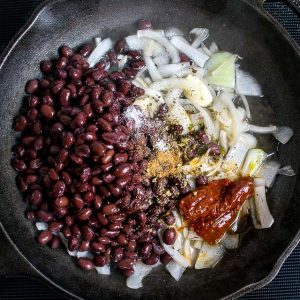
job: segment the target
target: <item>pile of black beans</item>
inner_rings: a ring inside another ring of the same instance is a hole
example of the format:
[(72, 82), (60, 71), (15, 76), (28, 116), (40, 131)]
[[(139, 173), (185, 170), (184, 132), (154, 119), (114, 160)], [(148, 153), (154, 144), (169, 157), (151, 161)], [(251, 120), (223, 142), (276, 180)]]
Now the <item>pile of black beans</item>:
[[(36, 78), (28, 81), (25, 90), (28, 95), (14, 123), (14, 128), (19, 134), (13, 150), (12, 166), (18, 173), (16, 180), (19, 189), (28, 205), (27, 219), (49, 223), (48, 230), (41, 231), (37, 239), (39, 243), (48, 245), (52, 248), (58, 248), (61, 242), (56, 233), (61, 232), (68, 241), (69, 251), (92, 251), (95, 255), (94, 259), (80, 258), (77, 264), (88, 271), (96, 266), (103, 266), (112, 262), (126, 276), (133, 274), (135, 262), (139, 259), (150, 266), (160, 259), (164, 264), (172, 259), (164, 250), (157, 237), (157, 231), (160, 227), (160, 218), (166, 211), (166, 205), (152, 200), (155, 193), (149, 180), (142, 175), (146, 166), (144, 155), (134, 155), (136, 141), (132, 137), (135, 122), (122, 119), (122, 112), (145, 92), (130, 82), (144, 65), (141, 53), (136, 51), (127, 51), (125, 40), (119, 40), (108, 54), (91, 69), (87, 60), (94, 47), (88, 44), (76, 50), (64, 45), (59, 50), (59, 57), (41, 62), (42, 78)], [(117, 57), (119, 53), (128, 55), (130, 59), (123, 71), (116, 71)], [(167, 243), (172, 242), (174, 235), (165, 233)], [(168, 224), (174, 223), (174, 218), (170, 214), (166, 218)]]

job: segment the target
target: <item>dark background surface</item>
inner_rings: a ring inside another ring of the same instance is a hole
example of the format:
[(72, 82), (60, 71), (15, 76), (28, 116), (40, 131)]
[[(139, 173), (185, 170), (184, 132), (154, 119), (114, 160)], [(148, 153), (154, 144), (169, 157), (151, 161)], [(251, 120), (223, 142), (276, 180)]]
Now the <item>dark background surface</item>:
[[(12, 264), (12, 256), (15, 255), (3, 234), (0, 231), (0, 300), (9, 299), (70, 299), (53, 288), (38, 280), (24, 276), (17, 277), (1, 273), (1, 266)], [(300, 299), (300, 244), (294, 251), (284, 264), (281, 270), (275, 279), (267, 286), (244, 296), (241, 299)], [(0, 54), (3, 51), (11, 39), (26, 22), (34, 10), (43, 0), (0, 0)], [(282, 24), (300, 46), (300, 16), (295, 13), (284, 1), (267, 1), (264, 5), (265, 9)], [(19, 269), (22, 273), (24, 267), (20, 264)]]

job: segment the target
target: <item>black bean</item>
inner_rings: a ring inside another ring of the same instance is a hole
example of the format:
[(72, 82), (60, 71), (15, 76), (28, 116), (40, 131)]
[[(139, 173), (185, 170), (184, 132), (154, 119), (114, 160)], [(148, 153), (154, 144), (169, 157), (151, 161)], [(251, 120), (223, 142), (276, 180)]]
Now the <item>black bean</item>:
[(163, 239), (164, 243), (166, 243), (168, 245), (173, 245), (176, 239), (176, 232), (174, 228), (168, 228), (164, 231), (163, 235)]
[(43, 231), (39, 234), (38, 239), (38, 241), (39, 243), (44, 245), (51, 241), (52, 237), (53, 237), (51, 232), (47, 230)]
[(93, 263), (90, 259), (86, 258), (79, 258), (78, 261), (78, 265), (82, 268), (86, 270), (91, 270), (95, 268), (93, 267), (95, 267)]

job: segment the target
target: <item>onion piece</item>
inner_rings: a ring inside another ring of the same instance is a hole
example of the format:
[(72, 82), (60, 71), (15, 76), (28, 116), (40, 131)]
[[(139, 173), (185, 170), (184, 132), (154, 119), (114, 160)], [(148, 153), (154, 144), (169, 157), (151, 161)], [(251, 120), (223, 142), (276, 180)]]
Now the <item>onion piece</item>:
[(154, 265), (146, 265), (140, 261), (137, 261), (137, 262), (134, 267), (134, 274), (127, 278), (126, 284), (128, 288), (137, 289), (142, 287), (143, 286), (142, 282), (143, 278), (151, 272), (151, 270), (160, 264), (159, 262)]
[(152, 30), (138, 30), (137, 35), (139, 37), (144, 37), (152, 39), (156, 41), (160, 44), (165, 47), (167, 51), (170, 56), (173, 63), (179, 63), (180, 61), (179, 53), (178, 52), (175, 47), (171, 44), (167, 38), (156, 32)]
[(158, 110), (161, 103), (149, 96), (142, 96), (144, 97), (140, 97), (133, 102), (133, 105), (139, 107), (144, 115), (148, 117), (153, 118), (156, 114)]
[(183, 267), (179, 264), (173, 260), (166, 265), (166, 268), (174, 279), (177, 281), (179, 281), (182, 275), (186, 269), (187, 268)]
[(296, 174), (290, 165), (289, 165), (287, 166), (286, 166), (278, 170), (278, 174), (280, 175), (289, 176), (295, 176)]
[[(127, 36), (125, 39), (127, 44), (129, 48), (129, 50), (137, 50), (139, 51), (144, 49), (145, 43), (146, 43), (152, 40), (147, 38), (143, 38), (139, 37), (136, 35), (130, 35), (132, 36)], [(155, 42), (152, 47), (153, 47), (152, 51), (152, 55), (156, 56), (161, 54), (164, 50), (164, 49), (160, 44)], [(156, 33), (160, 35), (162, 34), (160, 33)]]
[[(253, 220), (253, 224), (256, 229), (261, 229), (270, 228), (274, 222), (274, 220), (271, 214), (267, 204), (265, 187), (263, 186), (255, 186), (254, 189), (254, 200), (252, 203), (252, 207), (251, 212)], [(254, 205), (255, 210), (253, 210), (253, 203)]]
[(105, 275), (110, 275), (111, 273), (110, 266), (108, 265), (104, 265), (106, 266), (100, 267), (95, 266), (95, 268), (98, 274)]
[(196, 177), (194, 175), (190, 174), (189, 174), (185, 176), (187, 177), (186, 178), (191, 190), (192, 191), (196, 190)]
[(93, 253), (90, 251), (77, 251), (77, 258), (83, 257), (93, 259), (94, 257)]
[(254, 185), (258, 187), (263, 186), (261, 187), (265, 187), (266, 182), (264, 178), (257, 177), (255, 178), (254, 179)]
[(158, 55), (153, 58), (154, 63), (158, 66), (161, 66), (169, 63), (169, 58), (168, 54), (166, 50), (163, 50), (161, 54)]
[(235, 88), (235, 66), (236, 56), (228, 52), (219, 52), (212, 55), (209, 59), (206, 64), (207, 71), (207, 75), (206, 77), (208, 82), (217, 86), (233, 89)]
[(123, 70), (124, 67), (128, 60), (128, 56), (126, 55), (118, 55), (118, 68), (119, 70)]
[(43, 222), (36, 222), (35, 225), (38, 230), (41, 231), (47, 230), (49, 226), (47, 223)]
[(93, 51), (90, 55), (87, 61), (89, 63), (90, 67), (94, 67), (95, 65), (100, 59), (102, 57), (106, 54), (106, 52), (112, 49), (113, 45), (112, 41), (110, 38), (106, 38), (98, 44), (98, 45)]
[(185, 63), (173, 64), (169, 64), (157, 67), (159, 71), (163, 77), (169, 77), (173, 75), (175, 75), (176, 77), (177, 72), (178, 72), (189, 67), (191, 65), (187, 62), (183, 62)]
[(219, 51), (219, 49), (216, 43), (213, 41), (210, 46), (209, 49), (211, 53), (215, 53)]
[(223, 246), (219, 244), (213, 245), (211, 245), (205, 242), (203, 242), (202, 246), (195, 264), (195, 269), (212, 268), (221, 260), (225, 253), (225, 250)]
[(171, 42), (176, 48), (185, 54), (191, 59), (193, 60), (195, 64), (201, 67), (203, 67), (205, 63), (209, 58), (205, 53), (196, 49), (185, 42), (179, 37), (175, 36), (173, 38), (172, 36)]
[(247, 118), (251, 118), (251, 114), (249, 104), (245, 96), (243, 95), (239, 95), (239, 96), (241, 99), (243, 103), (246, 113)]
[(169, 39), (173, 37), (174, 36), (184, 36), (184, 33), (179, 29), (175, 27), (169, 27), (165, 29), (165, 36)]
[(164, 248), (167, 253), (179, 264), (183, 267), (187, 268), (187, 267), (191, 266), (191, 261), (182, 255), (171, 246), (164, 243), (163, 241), (162, 234), (164, 230), (160, 228), (158, 236), (161, 244)]
[(285, 144), (291, 139), (294, 134), (293, 130), (290, 128), (286, 126), (281, 126), (280, 128), (279, 126), (275, 132), (273, 132), (273, 135), (280, 143)]
[(177, 102), (170, 107), (169, 106), (169, 110), (166, 116), (166, 118), (171, 124), (180, 125), (182, 126), (183, 130), (182, 129), (182, 134), (187, 134), (189, 131), (191, 125), (191, 121), (189, 116), (183, 107)]
[(208, 38), (209, 34), (209, 30), (206, 28), (195, 28), (190, 31), (190, 35), (194, 35), (195, 36), (194, 40), (191, 45), (192, 47), (197, 48), (202, 44), (204, 40)]
[(95, 37), (94, 39), (96, 47), (97, 46), (98, 46), (102, 40), (101, 37)]
[(228, 150), (228, 148), (227, 134), (224, 130), (220, 130), (219, 136), (220, 142), (220, 144), (223, 149), (226, 154)]
[(262, 95), (262, 91), (260, 86), (254, 78), (249, 74), (245, 72), (238, 68), (236, 68), (236, 79), (235, 77), (236, 85), (236, 93), (241, 95), (252, 96), (257, 96), (261, 97)]
[(225, 233), (225, 234), (221, 240), (220, 239), (220, 244), (224, 246), (227, 249), (234, 249), (238, 248), (239, 244), (239, 234), (233, 234)]
[(155, 81), (161, 80), (163, 77), (154, 63), (151, 57), (149, 56), (144, 56), (144, 60), (146, 65), (148, 69), (149, 74), (152, 80)]
[(266, 127), (258, 126), (250, 124), (248, 126), (248, 131), (255, 133), (264, 134), (275, 133), (277, 131), (277, 127), (272, 125)]
[(181, 218), (179, 212), (176, 210), (172, 210), (172, 213), (175, 219), (175, 222), (177, 229), (181, 228), (183, 226)]
[[(209, 48), (208, 49), (204, 43), (202, 43), (201, 46), (202, 51), (207, 55), (210, 57), (213, 53), (211, 52)], [(199, 47), (198, 50), (200, 49)]]
[(267, 188), (270, 188), (273, 184), (275, 180), (277, 174), (280, 167), (280, 163), (278, 161), (270, 160), (263, 164), (254, 175), (256, 177), (264, 178), (265, 180), (265, 184)]
[(255, 137), (249, 134), (243, 133), (245, 134), (241, 134), (237, 140), (236, 144), (230, 148), (227, 154), (222, 166), (225, 170), (237, 172), (239, 171), (243, 163), (247, 153), (249, 149), (256, 147), (257, 143), (257, 141)]
[(267, 155), (263, 150), (259, 149), (250, 149), (247, 154), (245, 161), (242, 168), (241, 173), (243, 177), (251, 176), (252, 177), (255, 173), (261, 166), (263, 164), (267, 157)]
[(213, 102), (212, 96), (208, 88), (200, 79), (195, 76), (189, 75), (186, 79), (179, 78), (173, 78), (165, 79), (155, 82), (149, 87), (160, 91), (164, 91), (169, 90), (174, 88), (178, 88), (183, 89), (185, 95), (197, 109), (200, 106), (205, 107), (211, 104), (212, 100)]

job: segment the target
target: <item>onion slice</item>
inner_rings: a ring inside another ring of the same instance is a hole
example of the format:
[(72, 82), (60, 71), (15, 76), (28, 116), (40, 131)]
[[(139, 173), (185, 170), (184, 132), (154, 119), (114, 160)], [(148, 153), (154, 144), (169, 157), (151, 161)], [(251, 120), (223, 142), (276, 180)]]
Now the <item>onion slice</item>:
[(106, 54), (106, 52), (112, 49), (113, 45), (112, 41), (110, 38), (106, 38), (100, 42), (90, 55), (87, 61), (89, 63), (90, 67), (94, 67), (95, 65), (100, 59), (102, 57)]
[(180, 61), (179, 53), (178, 52), (175, 47), (171, 44), (167, 38), (156, 32), (152, 30), (138, 30), (137, 35), (139, 37), (144, 37), (152, 39), (156, 41), (166, 48), (167, 51), (170, 56), (173, 63), (179, 63)]
[(225, 250), (223, 246), (219, 244), (213, 245), (211, 245), (205, 242), (203, 242), (202, 246), (195, 264), (195, 269), (212, 268), (221, 260), (225, 253)]
[(176, 281), (179, 281), (181, 277), (186, 269), (187, 268), (183, 267), (179, 264), (173, 260), (166, 265), (166, 268), (172, 276)]
[(263, 164), (254, 175), (256, 177), (264, 178), (265, 180), (265, 186), (268, 188), (270, 188), (273, 184), (275, 180), (277, 174), (280, 167), (280, 163), (279, 162), (274, 160), (270, 160)]
[(105, 275), (110, 275), (111, 273), (110, 266), (108, 265), (106, 265), (102, 267), (98, 267), (96, 266), (95, 268), (98, 274)]
[(287, 166), (286, 166), (278, 170), (278, 174), (280, 175), (289, 176), (295, 176), (296, 174), (290, 165), (289, 165)]
[(201, 67), (203, 67), (205, 63), (209, 58), (210, 57), (203, 52), (196, 49), (183, 41), (180, 37), (174, 36), (173, 38), (172, 36), (171, 42), (176, 48), (185, 54), (191, 59), (193, 60), (195, 64)]
[(262, 95), (262, 91), (260, 86), (254, 78), (249, 74), (245, 72), (238, 68), (236, 68), (236, 93), (241, 95), (252, 96), (257, 96), (261, 97)]
[(192, 47), (197, 48), (202, 44), (204, 40), (208, 38), (209, 34), (209, 30), (206, 28), (195, 28), (190, 31), (190, 35), (194, 35), (195, 36), (194, 40), (191, 45)]
[(281, 126), (283, 127), (278, 127), (276, 131), (272, 133), (274, 134), (273, 135), (280, 143), (285, 144), (291, 139), (294, 134), (293, 130), (290, 128), (286, 126)]
[(150, 273), (153, 268), (159, 265), (159, 261), (157, 264), (153, 265), (146, 265), (140, 261), (138, 261), (135, 266), (134, 269), (134, 274), (129, 277), (128, 278), (126, 282), (128, 288), (137, 289), (142, 287), (143, 286), (142, 281), (144, 277)]
[(47, 223), (43, 222), (36, 222), (35, 224), (37, 229), (40, 231), (47, 230), (49, 226)]

